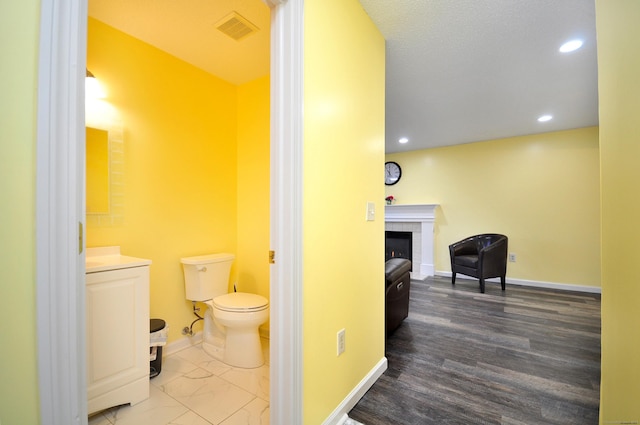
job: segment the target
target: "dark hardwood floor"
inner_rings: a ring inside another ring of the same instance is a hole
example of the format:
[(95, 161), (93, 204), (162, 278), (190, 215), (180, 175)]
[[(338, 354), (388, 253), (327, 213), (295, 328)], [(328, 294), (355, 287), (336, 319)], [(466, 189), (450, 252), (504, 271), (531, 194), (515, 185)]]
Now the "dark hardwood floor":
[(499, 283), (487, 283), (485, 294), (480, 294), (478, 281), (458, 279), (453, 287), (449, 278), (435, 277), (422, 282), (411, 281), (410, 315), (387, 341), (388, 369), (349, 413), (349, 417), (366, 425), (417, 424), (502, 424), (507, 425), (598, 424), (600, 372), (600, 295), (507, 285), (506, 291), (501, 291)]

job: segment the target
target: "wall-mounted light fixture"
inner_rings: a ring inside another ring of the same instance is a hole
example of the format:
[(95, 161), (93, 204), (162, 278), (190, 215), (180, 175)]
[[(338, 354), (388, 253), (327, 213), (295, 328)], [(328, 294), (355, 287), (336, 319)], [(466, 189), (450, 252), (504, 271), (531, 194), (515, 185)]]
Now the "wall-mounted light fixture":
[(85, 89), (85, 99), (98, 99), (105, 98), (106, 94), (96, 77), (86, 68)]

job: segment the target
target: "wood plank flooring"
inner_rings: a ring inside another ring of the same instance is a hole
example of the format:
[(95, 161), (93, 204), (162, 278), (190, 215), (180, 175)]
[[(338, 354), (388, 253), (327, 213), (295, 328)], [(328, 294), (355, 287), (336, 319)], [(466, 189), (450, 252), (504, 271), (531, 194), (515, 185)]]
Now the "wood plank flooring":
[(487, 283), (485, 294), (480, 294), (478, 281), (458, 279), (453, 287), (449, 278), (435, 277), (422, 282), (411, 281), (410, 315), (387, 341), (388, 369), (349, 413), (349, 417), (366, 425), (409, 424), (413, 425), (444, 424), (564, 425), (575, 424), (583, 425), (598, 424), (600, 371), (600, 295), (507, 285), (506, 291), (501, 291), (499, 283)]

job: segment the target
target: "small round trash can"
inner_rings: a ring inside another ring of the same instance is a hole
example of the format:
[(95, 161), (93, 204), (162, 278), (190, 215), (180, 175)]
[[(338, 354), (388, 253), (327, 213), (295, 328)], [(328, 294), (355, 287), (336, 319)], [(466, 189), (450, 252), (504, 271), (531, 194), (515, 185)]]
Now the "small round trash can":
[(150, 319), (150, 378), (153, 378), (160, 374), (162, 366), (162, 353), (163, 347), (166, 343), (167, 331), (167, 327), (165, 321), (161, 319)]

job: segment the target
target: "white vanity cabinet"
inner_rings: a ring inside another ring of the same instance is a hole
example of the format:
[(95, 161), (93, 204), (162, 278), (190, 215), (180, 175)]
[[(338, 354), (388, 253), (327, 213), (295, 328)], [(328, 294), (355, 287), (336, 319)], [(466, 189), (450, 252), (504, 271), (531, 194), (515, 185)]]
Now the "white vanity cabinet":
[(119, 247), (107, 247), (105, 248), (88, 248), (86, 260), (86, 334), (88, 414), (121, 404), (134, 404), (149, 398), (149, 266), (152, 261), (119, 255)]

